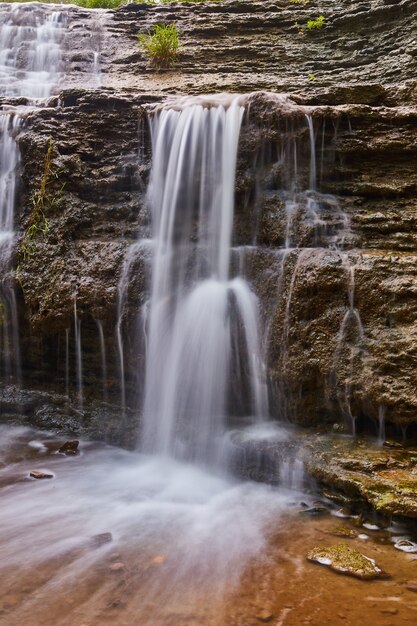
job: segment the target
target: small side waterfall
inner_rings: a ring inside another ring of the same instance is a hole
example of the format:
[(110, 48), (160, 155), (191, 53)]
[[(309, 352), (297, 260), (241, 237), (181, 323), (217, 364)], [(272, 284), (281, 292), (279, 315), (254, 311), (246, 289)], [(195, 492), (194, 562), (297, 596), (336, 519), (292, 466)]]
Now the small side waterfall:
[(155, 247), (152, 268), (152, 284), (150, 301), (147, 307), (147, 354), (145, 388), (143, 450), (205, 461), (218, 461), (219, 448), (216, 444), (224, 429), (227, 416), (233, 412), (233, 394), (246, 394), (245, 387), (249, 389), (249, 414), (260, 417), (268, 413), (266, 385), (259, 377), (262, 371), (258, 332), (257, 299), (243, 278), (230, 278), (229, 271), (234, 204), (235, 171), (240, 127), (244, 109), (237, 98), (232, 98), (228, 106), (207, 106), (191, 103), (178, 110), (165, 108), (151, 117), (153, 156), (153, 165), (148, 194), (149, 205), (152, 212)]
[(61, 44), (66, 14), (59, 10), (48, 10), (38, 5), (27, 4), (23, 5), (15, 4), (9, 10), (5, 19), (0, 27), (0, 93), (8, 97), (21, 96), (35, 99), (48, 97), (51, 93), (54, 86), (58, 84), (63, 67), (62, 50)]
[(13, 113), (0, 113), (0, 270), (1, 274), (0, 285), (0, 369), (7, 378), (14, 377), (16, 381), (20, 381), (20, 346), (18, 328), (18, 319), (16, 298), (12, 282), (9, 277), (14, 237), (14, 213), (18, 181), (18, 175), (20, 156), (16, 138), (21, 125), (21, 118)]

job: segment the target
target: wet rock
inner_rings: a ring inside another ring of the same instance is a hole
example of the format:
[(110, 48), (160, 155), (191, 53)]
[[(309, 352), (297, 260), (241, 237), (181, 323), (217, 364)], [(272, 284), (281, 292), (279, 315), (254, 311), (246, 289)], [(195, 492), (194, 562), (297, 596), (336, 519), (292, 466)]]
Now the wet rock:
[(105, 533), (100, 533), (92, 537), (90, 542), (93, 547), (99, 547), (113, 541), (113, 537), (111, 532), (103, 532)]
[[(397, 450), (372, 447), (366, 441), (328, 437), (309, 438), (304, 451), (307, 472), (328, 487), (332, 487), (336, 500), (340, 492), (342, 503), (347, 496), (354, 502), (366, 502), (388, 519), (392, 516), (417, 518), (417, 500), (415, 496), (417, 489), (417, 476), (411, 473), (413, 453), (405, 449)], [(382, 525), (378, 522), (378, 528)]]
[(409, 553), (417, 553), (417, 543), (407, 539), (399, 539), (394, 543), (394, 547), (398, 550)]
[(417, 581), (408, 581), (405, 586), (407, 590), (417, 593)]
[(352, 576), (363, 580), (367, 580), (388, 577), (376, 564), (374, 560), (351, 548), (345, 544), (338, 544), (329, 548), (322, 548), (318, 547), (311, 550), (307, 556), (308, 560), (328, 567), (337, 573)]
[(318, 505), (319, 506), (315, 506), (304, 509), (300, 512), (300, 514), (312, 516), (320, 516), (324, 515), (329, 514), (329, 510), (327, 507)]
[(359, 534), (357, 530), (350, 528), (346, 526), (338, 526), (333, 529), (328, 531), (323, 531), (327, 534), (329, 534), (337, 537), (346, 538), (358, 538)]
[(393, 608), (388, 607), (384, 609), (381, 609), (381, 613), (383, 614), (390, 615), (397, 615), (399, 611), (398, 609), (393, 607)]
[(263, 609), (257, 613), (256, 617), (257, 621), (261, 622), (262, 623), (270, 623), (274, 618), (274, 614), (270, 612), (270, 611), (266, 609)]
[(54, 478), (54, 474), (46, 471), (40, 470), (31, 470), (29, 476), (37, 480), (50, 479)]
[(122, 562), (116, 562), (109, 566), (109, 570), (113, 572), (121, 572), (125, 571), (126, 567), (126, 565)]
[(157, 555), (151, 559), (150, 563), (153, 565), (162, 565), (166, 560), (166, 556), (164, 555)]
[(75, 455), (79, 453), (78, 447), (79, 445), (79, 440), (68, 440), (59, 448), (58, 452), (61, 453), (68, 455)]

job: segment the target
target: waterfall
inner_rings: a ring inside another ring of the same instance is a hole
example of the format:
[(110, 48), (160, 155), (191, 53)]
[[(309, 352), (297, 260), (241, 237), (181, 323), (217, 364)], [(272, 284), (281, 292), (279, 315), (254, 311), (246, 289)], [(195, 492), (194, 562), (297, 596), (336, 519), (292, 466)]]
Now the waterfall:
[(51, 93), (54, 86), (58, 84), (63, 69), (62, 48), (61, 43), (64, 30), (65, 14), (61, 11), (54, 8), (36, 5), (21, 4), (14, 4), (8, 11), (5, 19), (0, 27), (0, 94), (10, 97), (23, 96), (33, 99), (47, 98)]
[(14, 210), (15, 206), (20, 156), (16, 138), (20, 128), (21, 120), (19, 116), (12, 113), (0, 113), (0, 270), (1, 274), (0, 291), (0, 327), (2, 327), (0, 335), (1, 368), (7, 378), (14, 376), (16, 380), (20, 380), (20, 346), (18, 330), (18, 316), (16, 299), (12, 284), (8, 281), (9, 276), (13, 242), (14, 238)]
[(260, 378), (262, 372), (258, 330), (258, 302), (243, 277), (230, 278), (231, 239), (233, 222), (235, 177), (240, 128), (244, 110), (236, 96), (228, 105), (206, 106), (202, 103), (188, 102), (181, 108), (166, 108), (151, 116), (153, 162), (147, 200), (152, 214), (154, 246), (150, 302), (146, 304), (147, 334), (143, 442), (144, 450), (208, 462), (219, 461), (219, 446), (215, 444), (225, 429), (227, 417), (233, 410), (233, 397), (244, 396), (249, 388), (249, 414), (259, 417), (266, 416), (268, 409), (266, 385)]

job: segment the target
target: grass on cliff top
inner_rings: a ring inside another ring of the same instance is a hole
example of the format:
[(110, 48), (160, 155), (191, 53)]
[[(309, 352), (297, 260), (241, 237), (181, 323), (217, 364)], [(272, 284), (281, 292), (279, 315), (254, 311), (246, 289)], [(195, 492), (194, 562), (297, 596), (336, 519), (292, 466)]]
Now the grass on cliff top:
[(38, 2), (44, 4), (64, 4), (75, 5), (84, 8), (88, 8), (95, 9), (93, 8), (115, 9), (130, 3), (135, 4), (144, 4), (151, 5), (177, 3), (186, 2), (191, 3), (214, 2), (220, 2), (223, 0), (0, 0), (0, 3), (15, 3)]

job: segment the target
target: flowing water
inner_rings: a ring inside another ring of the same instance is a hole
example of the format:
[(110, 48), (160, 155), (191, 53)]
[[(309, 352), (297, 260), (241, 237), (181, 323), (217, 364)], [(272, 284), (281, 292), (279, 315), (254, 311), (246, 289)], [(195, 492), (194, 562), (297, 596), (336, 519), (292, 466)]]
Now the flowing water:
[(147, 357), (145, 383), (143, 450), (220, 463), (218, 440), (225, 428), (226, 418), (230, 412), (231, 392), (242, 396), (245, 386), (249, 391), (249, 414), (257, 418), (267, 417), (268, 405), (265, 381), (260, 379), (262, 371), (258, 323), (257, 299), (242, 277), (230, 278), (231, 237), (232, 233), (236, 161), (240, 127), (244, 110), (237, 97), (226, 106), (207, 106), (187, 102), (183, 108), (167, 108), (155, 114), (151, 121), (153, 153), (153, 164), (148, 196), (153, 222), (154, 252), (150, 303), (147, 307)]

